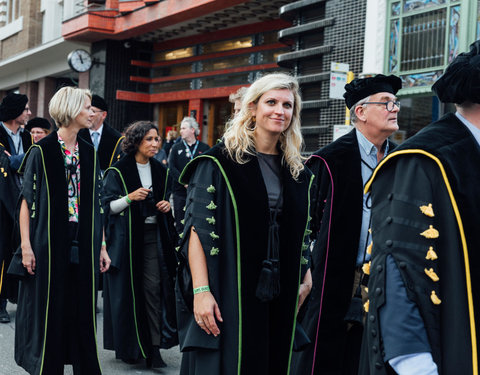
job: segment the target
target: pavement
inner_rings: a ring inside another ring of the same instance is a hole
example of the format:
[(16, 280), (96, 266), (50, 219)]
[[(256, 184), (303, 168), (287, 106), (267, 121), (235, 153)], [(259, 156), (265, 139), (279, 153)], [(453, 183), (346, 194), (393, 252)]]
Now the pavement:
[[(119, 360), (115, 359), (115, 355), (113, 351), (103, 350), (103, 300), (100, 296), (98, 301), (100, 312), (97, 316), (97, 336), (100, 361), (103, 375), (122, 375), (126, 374), (159, 375), (178, 375), (180, 368), (181, 354), (178, 346), (167, 350), (161, 350), (162, 357), (168, 366), (163, 369), (146, 369), (144, 361), (134, 365), (129, 365)], [(7, 308), (11, 318), (11, 322), (7, 324), (0, 324), (0, 375), (24, 375), (28, 373), (15, 363), (14, 356), (14, 341), (15, 321), (16, 305), (8, 303)], [(74, 373), (71, 366), (65, 366), (64, 374), (70, 375)]]

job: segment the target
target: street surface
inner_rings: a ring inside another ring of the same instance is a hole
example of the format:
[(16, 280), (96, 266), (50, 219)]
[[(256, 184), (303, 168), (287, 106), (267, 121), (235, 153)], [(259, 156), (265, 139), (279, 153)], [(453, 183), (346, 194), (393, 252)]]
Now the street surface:
[[(161, 354), (168, 367), (164, 369), (146, 369), (144, 361), (134, 365), (129, 365), (119, 360), (115, 359), (115, 355), (113, 351), (108, 351), (103, 349), (103, 300), (100, 296), (98, 303), (99, 303), (100, 312), (97, 316), (97, 335), (99, 354), (103, 375), (113, 375), (136, 374), (149, 375), (153, 374), (170, 375), (179, 375), (181, 355), (178, 346), (168, 350), (161, 350)], [(0, 375), (23, 375), (28, 374), (14, 362), (14, 330), (16, 305), (8, 303), (7, 308), (11, 318), (11, 322), (7, 324), (0, 324)], [(65, 366), (65, 374), (69, 375), (73, 374), (72, 366)]]

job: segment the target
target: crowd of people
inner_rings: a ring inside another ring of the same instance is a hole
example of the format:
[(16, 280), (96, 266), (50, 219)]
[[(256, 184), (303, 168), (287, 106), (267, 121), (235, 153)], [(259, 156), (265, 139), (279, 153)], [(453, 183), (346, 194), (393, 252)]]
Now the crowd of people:
[(49, 112), (56, 129), (44, 118), (29, 119), (31, 113), (26, 95), (9, 93), (0, 104), (0, 226), (5, 232), (0, 238), (0, 323), (10, 322), (6, 301), (17, 303), (15, 326), (15, 361), (30, 374), (63, 374), (65, 364), (72, 364), (75, 374), (101, 374), (96, 338), (97, 290), (102, 286), (104, 303), (104, 348), (113, 351), (118, 359), (131, 364), (144, 360), (147, 367), (166, 367), (159, 350), (179, 345), (182, 352), (181, 375), (280, 374), (364, 374), (478, 374), (477, 354), (479, 287), (478, 187), (480, 183), (480, 40), (469, 51), (456, 57), (432, 88), (442, 102), (456, 104), (456, 113), (447, 114), (399, 146), (388, 139), (398, 128), (400, 77), (381, 75), (355, 79), (346, 85), (344, 97), (353, 124), (352, 131), (306, 158), (302, 156), (301, 97), (297, 79), (285, 73), (269, 73), (229, 97), (235, 109), (219, 142), (211, 148), (198, 139), (200, 129), (194, 117), (184, 117), (179, 127), (180, 138), (170, 130), (163, 145), (158, 127), (152, 121), (135, 121), (122, 134), (107, 125), (108, 106), (104, 99), (84, 89), (63, 86), (50, 100)]

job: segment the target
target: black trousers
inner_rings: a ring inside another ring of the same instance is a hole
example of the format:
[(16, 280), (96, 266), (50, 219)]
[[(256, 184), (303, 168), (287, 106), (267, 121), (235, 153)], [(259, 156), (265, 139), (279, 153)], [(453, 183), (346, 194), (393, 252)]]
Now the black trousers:
[(161, 297), (161, 280), (158, 253), (159, 249), (159, 245), (157, 237), (157, 224), (145, 224), (144, 236), (143, 259), (143, 286), (145, 302), (145, 308), (149, 330), (153, 346), (160, 346), (161, 340), (161, 328), (160, 323), (162, 318)]

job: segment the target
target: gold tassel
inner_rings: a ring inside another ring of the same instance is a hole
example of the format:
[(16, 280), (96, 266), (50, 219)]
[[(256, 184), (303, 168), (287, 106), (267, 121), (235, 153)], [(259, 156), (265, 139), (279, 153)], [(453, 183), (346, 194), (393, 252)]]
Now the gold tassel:
[(368, 314), (369, 308), (369, 300), (367, 300), (364, 305), (364, 309), (366, 313), (367, 312)]
[(434, 251), (432, 246), (430, 246), (426, 256), (427, 261), (428, 260), (433, 260), (431, 261), (438, 259), (438, 257), (435, 251)]
[(431, 224), (428, 229), (421, 233), (420, 235), (424, 236), (426, 238), (430, 239), (434, 239), (439, 237), (439, 233)]
[(431, 202), (430, 204), (429, 202), (428, 206), (423, 205), (419, 207), (422, 213), (427, 216), (429, 217), (433, 217), (435, 216), (434, 213)]
[(428, 276), (435, 282), (439, 281), (439, 279), (438, 275), (434, 272), (433, 268), (428, 269), (428, 271), (425, 267), (424, 271), (426, 274)]
[(0, 169), (1, 174), (2, 173), (4, 172), (4, 168), (2, 166)]
[(370, 271), (371, 261), (367, 263), (365, 263), (363, 264), (362, 269), (365, 274), (368, 275), (370, 274)]
[(443, 302), (439, 299), (435, 292), (436, 291), (432, 291), (430, 297), (432, 302), (436, 305), (442, 304), (440, 303)]
[(367, 254), (371, 254), (372, 252), (373, 242), (371, 242), (368, 246), (366, 250), (366, 252)]

